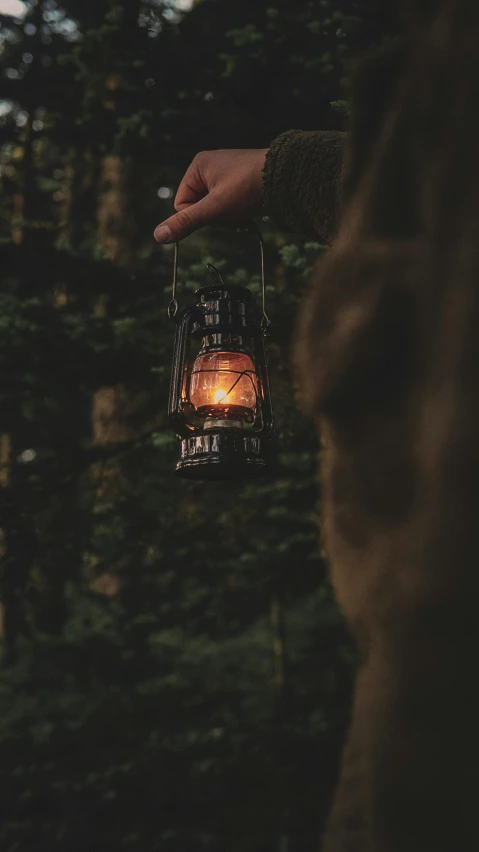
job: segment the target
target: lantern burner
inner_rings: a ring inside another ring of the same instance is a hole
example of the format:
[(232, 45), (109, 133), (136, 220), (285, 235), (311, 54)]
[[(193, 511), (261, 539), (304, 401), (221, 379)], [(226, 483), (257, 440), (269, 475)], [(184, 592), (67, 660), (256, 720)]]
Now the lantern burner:
[(208, 417), (205, 422), (204, 427), (205, 430), (212, 430), (218, 428), (222, 429), (227, 428), (244, 429), (244, 425), (243, 421), (239, 420), (229, 419), (216, 419), (212, 417)]

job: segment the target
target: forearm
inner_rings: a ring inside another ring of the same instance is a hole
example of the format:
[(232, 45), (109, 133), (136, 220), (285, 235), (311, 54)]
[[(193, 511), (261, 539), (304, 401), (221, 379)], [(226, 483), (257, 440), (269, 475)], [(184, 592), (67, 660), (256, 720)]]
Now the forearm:
[(290, 130), (278, 137), (272, 144), (268, 152), (263, 172), (263, 191), (264, 209), (283, 230), (300, 233), (330, 244), (335, 236), (339, 216), (342, 175), (347, 134), (336, 131), (306, 131)]

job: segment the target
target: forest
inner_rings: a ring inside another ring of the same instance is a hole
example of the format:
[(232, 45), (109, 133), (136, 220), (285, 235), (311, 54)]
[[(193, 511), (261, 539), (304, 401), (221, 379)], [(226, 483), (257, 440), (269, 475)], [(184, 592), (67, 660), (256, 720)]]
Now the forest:
[[(354, 650), (329, 586), (319, 529), (321, 498), (317, 481), (319, 446), (314, 422), (300, 411), (290, 357), (297, 310), (313, 263), (327, 248), (300, 235), (282, 233), (267, 219), (261, 222), (266, 248), (267, 306), (271, 324), (268, 352), (276, 426), (273, 469), (266, 478), (248, 483), (193, 483), (174, 477), (178, 446), (166, 416), (174, 329), (167, 315), (173, 271), (173, 246), (157, 246), (152, 230), (173, 211), (174, 193), (188, 164), (201, 149), (266, 147), (280, 133), (291, 128), (348, 130), (349, 94), (356, 57), (394, 29), (394, 12), (371, 0), (87, 0), (4, 0), (0, 5), (0, 376), (1, 661), (0, 666), (0, 850), (9, 852), (309, 852), (316, 847), (329, 808), (350, 708)], [(260, 304), (260, 267), (257, 241), (232, 229), (211, 228), (191, 236), (181, 245), (178, 299), (184, 307), (207, 280), (206, 264), (213, 263), (229, 282), (247, 286)]]

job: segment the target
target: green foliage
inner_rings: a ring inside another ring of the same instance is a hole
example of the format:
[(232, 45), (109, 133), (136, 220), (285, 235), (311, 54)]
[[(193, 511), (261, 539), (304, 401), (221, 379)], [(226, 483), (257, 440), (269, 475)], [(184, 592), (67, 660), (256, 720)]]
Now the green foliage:
[(332, 108), (337, 111), (337, 112), (346, 116), (350, 116), (351, 111), (349, 102), (345, 100), (339, 100), (331, 102)]

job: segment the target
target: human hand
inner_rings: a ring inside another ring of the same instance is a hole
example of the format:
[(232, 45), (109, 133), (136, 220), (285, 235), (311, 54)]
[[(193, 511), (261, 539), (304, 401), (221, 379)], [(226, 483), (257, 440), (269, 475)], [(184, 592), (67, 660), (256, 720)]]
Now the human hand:
[(250, 218), (260, 212), (262, 199), (262, 175), (267, 149), (225, 149), (214, 151), (208, 151), (198, 154), (189, 167), (181, 182), (174, 203), (177, 213), (162, 223), (155, 229), (154, 236), (157, 241), (165, 244), (181, 240), (200, 228), (212, 224), (235, 224)]

